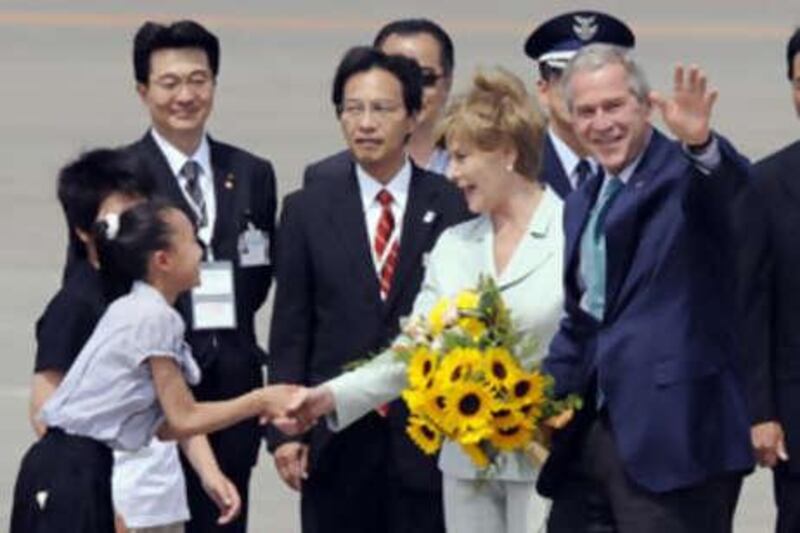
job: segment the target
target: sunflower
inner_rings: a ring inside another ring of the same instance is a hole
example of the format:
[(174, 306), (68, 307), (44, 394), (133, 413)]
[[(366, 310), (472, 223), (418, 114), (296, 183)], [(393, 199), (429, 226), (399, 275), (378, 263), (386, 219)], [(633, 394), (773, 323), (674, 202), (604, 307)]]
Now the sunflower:
[(421, 411), (447, 435), (452, 435), (456, 429), (451, 418), (447, 416), (447, 397), (442, 391), (432, 391), (426, 395), (424, 402), (421, 406)]
[(437, 359), (428, 347), (422, 346), (415, 349), (411, 357), (408, 367), (408, 383), (413, 388), (417, 388), (424, 387), (427, 383), (429, 379), (433, 377), (435, 370)]
[(465, 438), (473, 442), (480, 439), (479, 435), (489, 426), (491, 398), (487, 391), (478, 383), (466, 381), (454, 384), (447, 394), (445, 404), (446, 415), (448, 422), (456, 428), (459, 434), (459, 442)]
[(509, 398), (510, 402), (520, 407), (527, 405), (539, 406), (543, 403), (544, 397), (545, 377), (540, 373), (535, 371), (531, 373), (521, 373), (509, 381)]
[(450, 315), (452, 314), (452, 305), (449, 299), (443, 297), (437, 301), (430, 311), (428, 317), (428, 321), (431, 333), (434, 337), (438, 335), (448, 326), (451, 319)]
[(496, 448), (501, 451), (511, 451), (522, 448), (526, 444), (531, 441), (533, 433), (531, 429), (524, 423), (518, 423), (508, 427), (496, 429), (489, 438), (489, 442)]
[(458, 319), (457, 323), (460, 329), (474, 341), (478, 341), (483, 336), (487, 329), (486, 326), (481, 319), (473, 316), (462, 316)]
[(480, 302), (480, 295), (474, 291), (466, 290), (458, 294), (455, 299), (456, 308), (460, 311), (473, 311), (477, 310)]
[(427, 391), (418, 389), (412, 389), (410, 388), (405, 390), (401, 393), (401, 397), (405, 402), (410, 412), (414, 413), (423, 409), (427, 401)]
[(486, 350), (484, 357), (484, 367), (486, 379), (491, 386), (499, 391), (507, 388), (509, 384), (517, 379), (522, 372), (517, 362), (507, 349), (500, 347), (494, 347)]
[(473, 348), (454, 348), (443, 356), (439, 370), (436, 374), (436, 379), (442, 386), (448, 387), (471, 378), (472, 373), (480, 369), (482, 362), (482, 357), (479, 351)]
[(489, 465), (490, 461), (488, 456), (481, 446), (476, 444), (472, 444), (466, 445), (462, 444), (461, 447), (464, 452), (472, 461), (475, 466), (479, 468), (485, 468)]
[(431, 455), (437, 452), (441, 446), (442, 440), (442, 435), (436, 428), (421, 417), (413, 415), (409, 417), (406, 432), (415, 444), (426, 454)]

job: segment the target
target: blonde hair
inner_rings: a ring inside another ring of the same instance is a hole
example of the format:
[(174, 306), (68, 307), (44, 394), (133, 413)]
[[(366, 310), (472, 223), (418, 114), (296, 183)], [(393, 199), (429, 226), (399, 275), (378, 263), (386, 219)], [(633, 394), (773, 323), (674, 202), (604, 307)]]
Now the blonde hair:
[(457, 97), (447, 110), (438, 127), (438, 138), (446, 144), (455, 138), (463, 139), (483, 151), (492, 151), (507, 147), (515, 149), (517, 157), (513, 167), (516, 172), (535, 181), (539, 176), (544, 130), (544, 125), (541, 114), (529, 96), (522, 81), (517, 76), (506, 70), (498, 67), (491, 70), (479, 70), (474, 76), (472, 86), (466, 93)]

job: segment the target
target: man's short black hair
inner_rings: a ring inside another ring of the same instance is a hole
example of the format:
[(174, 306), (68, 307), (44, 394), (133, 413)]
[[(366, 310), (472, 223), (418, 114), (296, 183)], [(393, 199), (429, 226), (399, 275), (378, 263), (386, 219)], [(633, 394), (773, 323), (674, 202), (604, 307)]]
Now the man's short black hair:
[(451, 78), (455, 66), (454, 57), (454, 46), (450, 37), (443, 28), (436, 23), (428, 19), (423, 18), (400, 19), (389, 23), (382, 27), (375, 37), (373, 45), (377, 48), (381, 48), (388, 37), (394, 34), (401, 36), (410, 36), (423, 33), (431, 36), (438, 42), (440, 50), (440, 62), (445, 77)]
[(167, 25), (149, 21), (141, 26), (134, 37), (133, 58), (135, 79), (139, 83), (147, 85), (151, 66), (150, 62), (152, 54), (158, 50), (180, 48), (198, 48), (205, 51), (209, 65), (215, 79), (218, 75), (220, 50), (218, 38), (197, 22), (190, 20), (183, 20)]
[(800, 51), (800, 27), (798, 27), (789, 40), (787, 44), (786, 55), (787, 53), (787, 72), (790, 82), (794, 77), (794, 70), (793, 66), (795, 57)]
[(148, 175), (137, 175), (133, 161), (120, 150), (102, 148), (84, 153), (61, 169), (57, 184), (57, 195), (65, 215), (69, 231), (70, 247), (80, 257), (86, 257), (86, 249), (77, 239), (74, 230), (78, 229), (90, 233), (95, 222), (101, 204), (111, 193), (120, 193), (145, 197), (151, 197), (155, 190), (154, 180)]
[(403, 93), (403, 101), (407, 114), (413, 115), (419, 112), (422, 106), (422, 72), (417, 62), (413, 60), (402, 56), (388, 55), (376, 48), (367, 46), (358, 46), (350, 49), (343, 57), (338, 67), (333, 82), (332, 99), (338, 117), (341, 112), (344, 95), (344, 88), (347, 81), (354, 75), (374, 69), (381, 69), (390, 73), (400, 82)]

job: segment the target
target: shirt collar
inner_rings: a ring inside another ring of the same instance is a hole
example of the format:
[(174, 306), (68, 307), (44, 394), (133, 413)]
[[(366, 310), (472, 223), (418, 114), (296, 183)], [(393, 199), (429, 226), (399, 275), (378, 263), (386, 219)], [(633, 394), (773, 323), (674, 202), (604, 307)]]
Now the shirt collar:
[(161, 292), (147, 282), (141, 280), (137, 280), (133, 282), (130, 293), (146, 299), (166, 303), (166, 300)]
[(210, 160), (210, 148), (206, 134), (202, 135), (201, 141), (195, 152), (189, 156), (183, 153), (157, 132), (156, 128), (151, 128), (150, 132), (157, 145), (166, 158), (172, 172), (176, 177), (180, 175), (180, 171), (188, 160), (193, 160), (197, 162), (201, 169), (201, 175), (212, 176)]
[(403, 211), (407, 202), (408, 192), (412, 170), (410, 160), (406, 157), (404, 163), (400, 169), (390, 180), (385, 186), (375, 178), (368, 174), (366, 170), (356, 162), (355, 168), (362, 199), (362, 203), (365, 209), (369, 208), (376, 201), (376, 197), (381, 189), (387, 189), (393, 197), (393, 202)]
[[(574, 175), (581, 158), (549, 127), (547, 133), (552, 143), (558, 157), (567, 176), (570, 177)], [(585, 158), (589, 165), (593, 174), (597, 172), (598, 164), (592, 157)]]

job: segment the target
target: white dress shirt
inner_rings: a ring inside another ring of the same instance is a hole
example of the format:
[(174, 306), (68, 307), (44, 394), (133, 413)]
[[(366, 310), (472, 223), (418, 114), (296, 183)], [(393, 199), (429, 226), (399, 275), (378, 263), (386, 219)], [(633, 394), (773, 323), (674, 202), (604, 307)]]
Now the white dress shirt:
[(206, 245), (208, 250), (211, 250), (211, 243), (216, 216), (216, 200), (213, 171), (210, 159), (210, 149), (207, 137), (204, 133), (198, 147), (194, 153), (188, 156), (176, 148), (153, 128), (149, 131), (157, 145), (166, 159), (173, 174), (178, 181), (181, 190), (186, 200), (199, 217), (200, 213), (199, 208), (186, 190), (186, 178), (180, 173), (187, 161), (192, 160), (198, 163), (200, 168), (199, 181), (206, 207), (207, 224), (202, 228), (198, 228), (198, 236)]
[(396, 223), (389, 242), (386, 247), (385, 255), (389, 253), (391, 243), (395, 241), (399, 244), (402, 233), (403, 218), (408, 199), (408, 194), (412, 169), (410, 161), (406, 158), (405, 163), (386, 185), (371, 176), (360, 165), (356, 164), (356, 175), (360, 191), (365, 220), (369, 238), (369, 247), (372, 253), (376, 274), (380, 277), (380, 267), (382, 263), (374, 254), (374, 244), (378, 224), (383, 209), (377, 198), (378, 193), (385, 188), (392, 196), (391, 210)]

